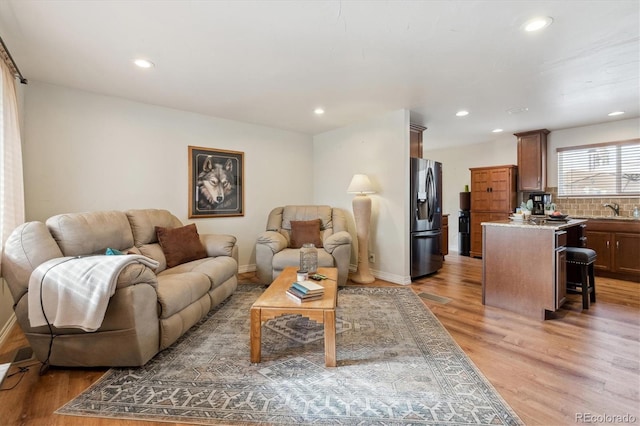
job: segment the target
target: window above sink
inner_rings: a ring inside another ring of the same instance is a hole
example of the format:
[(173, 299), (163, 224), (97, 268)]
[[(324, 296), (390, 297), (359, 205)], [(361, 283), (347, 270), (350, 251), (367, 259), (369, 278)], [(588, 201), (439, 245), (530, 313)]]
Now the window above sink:
[(611, 142), (597, 144), (557, 148), (558, 162), (558, 197), (587, 197), (640, 196), (640, 139)]

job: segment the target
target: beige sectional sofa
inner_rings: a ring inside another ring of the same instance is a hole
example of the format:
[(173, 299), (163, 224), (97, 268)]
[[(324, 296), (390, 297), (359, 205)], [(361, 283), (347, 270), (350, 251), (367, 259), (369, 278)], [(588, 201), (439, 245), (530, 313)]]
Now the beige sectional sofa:
[[(183, 224), (167, 210), (146, 209), (138, 210), (62, 214), (50, 218), (45, 222), (28, 222), (15, 229), (6, 242), (2, 258), (2, 271), (13, 297), (16, 317), (38, 359), (43, 362), (48, 359), (50, 365), (79, 367), (96, 366), (142, 366), (157, 353), (170, 345), (211, 310), (234, 292), (237, 286), (238, 250), (235, 237), (228, 235), (198, 235), (206, 254), (202, 258), (167, 267), (166, 249), (158, 241), (157, 227), (172, 230), (183, 229)], [(102, 325), (92, 333), (77, 328), (31, 327), (28, 315), (28, 292), (31, 273), (41, 264), (54, 258), (104, 254), (107, 248), (130, 254), (140, 254), (158, 262), (159, 266), (154, 270), (140, 263), (128, 265), (118, 276), (115, 292), (109, 301)]]

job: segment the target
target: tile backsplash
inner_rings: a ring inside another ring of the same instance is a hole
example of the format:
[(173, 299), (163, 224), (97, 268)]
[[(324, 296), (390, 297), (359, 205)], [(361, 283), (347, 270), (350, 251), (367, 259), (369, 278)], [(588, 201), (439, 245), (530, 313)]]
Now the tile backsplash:
[(574, 216), (609, 216), (613, 215), (613, 211), (609, 208), (602, 206), (606, 203), (617, 203), (619, 206), (620, 216), (629, 217), (633, 215), (633, 211), (636, 206), (640, 208), (640, 197), (624, 198), (609, 197), (587, 198), (576, 198), (558, 197), (556, 187), (548, 187), (546, 192), (552, 194), (552, 200), (556, 205), (556, 209), (566, 214)]

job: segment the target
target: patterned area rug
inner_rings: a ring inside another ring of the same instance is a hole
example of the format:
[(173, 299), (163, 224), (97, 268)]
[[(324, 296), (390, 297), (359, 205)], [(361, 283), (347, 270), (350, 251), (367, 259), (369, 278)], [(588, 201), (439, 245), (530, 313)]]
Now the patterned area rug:
[(295, 315), (288, 315), (268, 321), (262, 328), (262, 363), (252, 365), (249, 361), (249, 309), (264, 288), (241, 284), (236, 293), (172, 346), (159, 354), (144, 367), (133, 369), (111, 369), (94, 385), (59, 410), (57, 414), (203, 424), (221, 424), (420, 425), (520, 425), (521, 421), (472, 363), (435, 317), (409, 288), (340, 288), (338, 295), (336, 347), (338, 367), (324, 367), (322, 325)]

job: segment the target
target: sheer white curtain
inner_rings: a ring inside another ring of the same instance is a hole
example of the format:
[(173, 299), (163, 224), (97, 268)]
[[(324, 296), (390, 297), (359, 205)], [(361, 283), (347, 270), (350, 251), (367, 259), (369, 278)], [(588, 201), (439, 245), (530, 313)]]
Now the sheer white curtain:
[(0, 257), (6, 240), (15, 227), (23, 223), (25, 219), (24, 210), (24, 193), (21, 144), (18, 115), (18, 110), (15, 77), (4, 62), (0, 59), (0, 71), (2, 75), (0, 87)]

